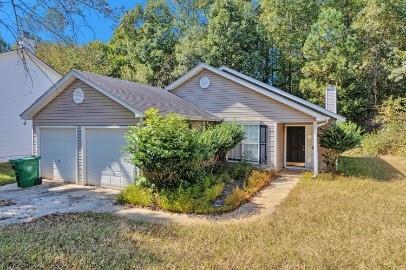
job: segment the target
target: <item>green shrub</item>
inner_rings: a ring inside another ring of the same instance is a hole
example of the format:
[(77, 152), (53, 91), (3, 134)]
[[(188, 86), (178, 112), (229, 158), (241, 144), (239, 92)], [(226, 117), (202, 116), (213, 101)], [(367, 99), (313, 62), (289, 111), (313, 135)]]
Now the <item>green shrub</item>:
[(135, 127), (131, 128), (127, 134), (127, 142), (126, 151), (130, 153), (133, 164), (140, 168), (151, 186), (158, 190), (177, 188), (182, 184), (186, 186), (196, 183), (198, 180), (203, 178), (206, 171), (206, 167), (211, 166), (225, 160), (225, 154), (240, 141), (242, 140), (244, 132), (241, 126), (234, 123), (224, 123), (212, 126), (204, 130), (196, 130), (190, 129), (187, 121), (179, 115), (173, 114), (169, 114), (165, 116), (161, 116), (156, 109), (150, 109), (145, 112), (146, 119)]
[(158, 206), (162, 209), (174, 212), (189, 213), (201, 214), (204, 213), (209, 213), (213, 212), (213, 202), (223, 191), (224, 187), (224, 183), (218, 183), (208, 187), (203, 184), (196, 184), (190, 187), (186, 188), (182, 187), (182, 186), (175, 190), (160, 190), (158, 198)]
[(231, 167), (230, 173), (232, 178), (235, 180), (243, 180), (247, 178), (250, 174), (252, 170), (252, 166), (248, 163), (244, 162), (239, 162), (241, 163), (232, 164)]
[(186, 120), (179, 115), (171, 114), (165, 116), (161, 116), (156, 109), (150, 109), (145, 112), (146, 119), (137, 126), (130, 129), (127, 135), (127, 142), (126, 151), (131, 154), (132, 162), (143, 171), (144, 176), (158, 189), (179, 186), (182, 181), (192, 181), (197, 178), (196, 175), (201, 170), (203, 155), (194, 130), (190, 129)]
[(396, 99), (390, 98), (381, 106), (376, 122), (381, 125), (381, 128), (363, 137), (361, 152), (369, 155), (390, 154), (402, 156), (406, 156), (406, 135), (406, 98), (400, 98)]
[(361, 130), (355, 123), (349, 122), (340, 122), (338, 121), (328, 128), (324, 132), (320, 139), (320, 145), (327, 149), (323, 155), (328, 171), (336, 171), (337, 162), (339, 155), (348, 150), (352, 149), (360, 143), (362, 137), (361, 134)]
[[(230, 175), (227, 170), (220, 174), (208, 175), (193, 184), (189, 183), (184, 183), (175, 188), (164, 188), (160, 190), (152, 189), (144, 186), (144, 181), (142, 177), (137, 180), (137, 183), (129, 186), (117, 197), (120, 203), (138, 206), (150, 207), (154, 207), (173, 212), (184, 213), (202, 214), (219, 213), (230, 211), (235, 209), (248, 200), (254, 194), (270, 182), (271, 174), (269, 171), (252, 170), (247, 179), (242, 179), (244, 183), (244, 187), (237, 187), (226, 197), (223, 205), (215, 208), (214, 203), (217, 198), (222, 195), (226, 184), (231, 181)], [(232, 170), (233, 166), (229, 166), (228, 169)]]
[(117, 199), (120, 203), (125, 204), (133, 205), (136, 206), (149, 207), (154, 205), (154, 195), (152, 190), (150, 189), (141, 187), (133, 184), (128, 186), (119, 194)]
[(243, 139), (244, 134), (244, 130), (242, 126), (238, 124), (234, 123), (222, 123), (207, 128), (207, 129), (202, 131), (199, 135), (199, 141), (202, 145), (202, 147), (205, 151), (206, 159), (214, 163), (225, 160), (227, 152), (229, 151)]

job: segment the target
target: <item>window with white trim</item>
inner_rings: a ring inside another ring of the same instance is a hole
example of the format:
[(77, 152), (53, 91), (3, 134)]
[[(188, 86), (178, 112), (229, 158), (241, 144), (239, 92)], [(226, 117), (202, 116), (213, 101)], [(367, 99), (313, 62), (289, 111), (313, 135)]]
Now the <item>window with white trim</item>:
[(266, 163), (266, 147), (262, 146), (266, 145), (266, 126), (255, 124), (243, 124), (244, 128), (244, 136), (243, 140), (232, 149), (227, 155), (227, 159), (233, 161), (240, 161), (242, 160), (255, 163)]

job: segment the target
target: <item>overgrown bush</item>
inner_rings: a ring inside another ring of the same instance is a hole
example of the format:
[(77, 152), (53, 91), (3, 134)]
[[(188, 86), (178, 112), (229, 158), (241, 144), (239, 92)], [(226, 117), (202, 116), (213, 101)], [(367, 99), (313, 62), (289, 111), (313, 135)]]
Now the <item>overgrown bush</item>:
[(376, 121), (381, 127), (377, 130), (367, 135), (363, 138), (361, 151), (365, 154), (373, 155), (384, 154), (390, 154), (402, 156), (406, 156), (406, 98), (389, 98), (381, 107)]
[(238, 162), (240, 163), (233, 164), (232, 163), (230, 172), (231, 176), (234, 180), (242, 180), (247, 179), (247, 177), (251, 174), (252, 168), (252, 167), (249, 163), (245, 162)]
[(141, 206), (145, 207), (149, 207), (154, 205), (154, 195), (152, 190), (150, 189), (139, 186), (132, 184), (127, 187), (120, 193), (117, 199), (119, 203), (125, 204)]
[(227, 152), (231, 150), (234, 146), (242, 140), (244, 135), (244, 131), (242, 126), (238, 124), (234, 123), (224, 123), (212, 126), (201, 132), (199, 136), (199, 141), (202, 145), (203, 149), (205, 149), (206, 159), (214, 163), (225, 160)]
[(200, 214), (213, 212), (213, 202), (223, 191), (224, 187), (224, 183), (217, 183), (210, 186), (201, 185), (200, 183), (197, 183), (187, 188), (183, 188), (182, 186), (175, 190), (162, 190), (159, 194), (158, 206), (162, 209), (167, 210), (172, 212), (191, 213)]
[(256, 170), (252, 170), (249, 176), (245, 179), (245, 183), (244, 188), (237, 187), (229, 194), (225, 200), (224, 205), (221, 210), (224, 212), (229, 211), (238, 207), (242, 204), (247, 201), (256, 193), (271, 182), (271, 172), (269, 171)]
[[(222, 206), (214, 206), (214, 201), (222, 195), (226, 184), (232, 182), (230, 171), (226, 171), (218, 175), (208, 175), (201, 181), (187, 185), (183, 184), (176, 188), (162, 189), (158, 191), (145, 187), (139, 186), (135, 184), (127, 187), (118, 198), (120, 203), (138, 206), (145, 206), (157, 208), (173, 212), (201, 214), (220, 213), (230, 211), (238, 207), (242, 204), (250, 199), (251, 196), (270, 183), (271, 177), (270, 172), (266, 171), (252, 170), (249, 176), (243, 180), (243, 187), (236, 186), (226, 197)], [(233, 170), (229, 166), (228, 170)]]
[(337, 162), (339, 155), (348, 150), (352, 149), (360, 143), (362, 137), (361, 133), (361, 129), (354, 123), (350, 122), (342, 122), (338, 121), (328, 128), (323, 134), (320, 139), (320, 145), (327, 149), (323, 155), (327, 170), (331, 172), (336, 170)]
[(247, 192), (242, 189), (238, 187), (236, 187), (227, 197), (225, 200), (224, 205), (223, 207), (224, 211), (229, 211), (238, 207), (244, 202), (246, 201), (247, 197)]
[(179, 115), (171, 114), (162, 117), (156, 109), (150, 109), (145, 112), (146, 119), (137, 126), (130, 129), (127, 135), (127, 144), (126, 151), (130, 153), (132, 161), (135, 165), (141, 169), (146, 178), (154, 188), (158, 190), (165, 188), (170, 188), (177, 189), (181, 184), (187, 186), (201, 180), (205, 175), (207, 170), (206, 166), (212, 166), (220, 161), (225, 161), (225, 154), (243, 138), (243, 131), (242, 127), (234, 123), (224, 123), (212, 126), (205, 130), (196, 130), (190, 129), (187, 121)]
[(130, 153), (132, 161), (136, 166), (140, 168), (145, 176), (158, 190), (165, 187), (176, 187), (183, 181), (193, 181), (196, 177), (196, 173), (200, 171), (203, 157), (203, 153), (194, 130), (190, 129), (186, 120), (178, 115), (172, 114), (161, 116), (156, 109), (150, 109), (145, 112), (145, 120), (137, 126), (131, 128), (127, 134), (127, 144), (126, 151)]
[(264, 187), (265, 186), (269, 184), (271, 176), (271, 172), (269, 171), (265, 171), (253, 170), (249, 176), (246, 181), (245, 190), (248, 194), (250, 196), (254, 194)]

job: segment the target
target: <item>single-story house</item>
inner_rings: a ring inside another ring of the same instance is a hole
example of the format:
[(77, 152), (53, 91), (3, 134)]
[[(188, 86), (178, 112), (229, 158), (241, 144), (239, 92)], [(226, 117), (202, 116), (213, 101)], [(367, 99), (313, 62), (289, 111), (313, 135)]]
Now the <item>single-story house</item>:
[(329, 91), (327, 102), (332, 110), (320, 107), (226, 67), (217, 68), (204, 64), (200, 64), (164, 89), (75, 70), (69, 72), (25, 111), (20, 115), (24, 119), (33, 121), (33, 154), (41, 156), (41, 175), (45, 178), (57, 179), (87, 185), (103, 185), (117, 187), (122, 187), (132, 182), (139, 171), (129, 162), (122, 148), (125, 143), (124, 135), (129, 126), (135, 125), (143, 119), (144, 113), (148, 108), (155, 107), (163, 114), (173, 112), (180, 114), (190, 121), (192, 127), (201, 125), (208, 122), (237, 121), (245, 126), (245, 139), (226, 156), (231, 161), (247, 160), (253, 163), (276, 170), (284, 168), (295, 168), (310, 169), (317, 173), (321, 164), (321, 149), (318, 143), (319, 134), (325, 126), (336, 120), (346, 120), (335, 112), (335, 91)]

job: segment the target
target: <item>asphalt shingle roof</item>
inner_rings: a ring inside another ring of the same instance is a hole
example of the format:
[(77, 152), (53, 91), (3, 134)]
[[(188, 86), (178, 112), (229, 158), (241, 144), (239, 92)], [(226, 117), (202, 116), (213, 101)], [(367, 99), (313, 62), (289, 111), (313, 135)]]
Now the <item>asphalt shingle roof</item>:
[(160, 88), (145, 85), (138, 83), (109, 77), (87, 72), (77, 70), (73, 70), (85, 79), (90, 81), (105, 91), (137, 110), (143, 112), (152, 107), (157, 108), (162, 114), (173, 113), (177, 113), (191, 120), (199, 120), (218, 121), (222, 119), (207, 111), (202, 109), (191, 103), (171, 93)]

